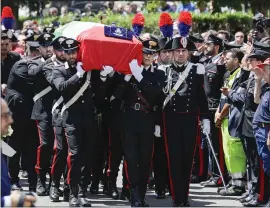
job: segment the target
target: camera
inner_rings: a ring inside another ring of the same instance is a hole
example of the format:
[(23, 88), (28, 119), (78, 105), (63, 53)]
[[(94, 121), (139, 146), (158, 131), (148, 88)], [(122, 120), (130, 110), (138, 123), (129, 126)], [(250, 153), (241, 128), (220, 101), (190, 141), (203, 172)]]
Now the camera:
[(255, 28), (258, 32), (263, 33), (266, 28), (270, 27), (270, 18), (265, 18), (263, 14), (261, 13), (256, 14), (253, 18), (253, 28)]

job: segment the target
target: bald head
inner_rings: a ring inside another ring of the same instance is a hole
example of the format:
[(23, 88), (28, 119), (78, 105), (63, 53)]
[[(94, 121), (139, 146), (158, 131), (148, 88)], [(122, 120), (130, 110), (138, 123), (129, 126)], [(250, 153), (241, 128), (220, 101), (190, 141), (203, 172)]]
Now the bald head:
[(1, 100), (1, 136), (7, 135), (8, 134), (9, 126), (13, 123), (13, 119), (12, 119), (10, 111), (6, 102), (2, 97)]

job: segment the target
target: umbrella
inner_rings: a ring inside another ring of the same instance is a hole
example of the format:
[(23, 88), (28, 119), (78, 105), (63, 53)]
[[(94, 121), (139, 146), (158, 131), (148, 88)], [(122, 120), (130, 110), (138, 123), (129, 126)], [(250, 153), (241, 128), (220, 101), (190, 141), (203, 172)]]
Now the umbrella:
[(133, 59), (137, 59), (140, 64), (142, 61), (142, 43), (134, 36), (132, 36), (132, 40), (129, 40), (112, 37), (105, 36), (104, 31), (104, 25), (94, 26), (91, 28), (82, 32), (77, 38), (77, 39), (81, 44), (79, 52), (79, 59), (83, 64), (84, 69), (87, 70), (97, 69), (99, 70), (103, 68), (101, 67), (107, 65), (113, 67), (115, 71), (118, 71), (125, 74), (129, 74), (130, 72), (129, 64)]
[(94, 26), (99, 26), (104, 24), (89, 22), (73, 21), (71, 22), (66, 24), (60, 27), (55, 30), (54, 34), (56, 38), (60, 36), (64, 36), (70, 38), (76, 39), (79, 34), (84, 31), (93, 27)]

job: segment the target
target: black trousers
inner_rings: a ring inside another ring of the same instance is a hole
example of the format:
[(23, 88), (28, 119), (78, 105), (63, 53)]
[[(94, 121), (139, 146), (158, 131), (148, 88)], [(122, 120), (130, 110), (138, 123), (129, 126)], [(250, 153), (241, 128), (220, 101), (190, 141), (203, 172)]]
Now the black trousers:
[(197, 119), (195, 115), (183, 114), (178, 114), (173, 112), (169, 112), (164, 115), (164, 128), (166, 145), (166, 149), (169, 166), (170, 184), (173, 201), (176, 203), (185, 203), (188, 199), (189, 188), (191, 171), (192, 171), (192, 164), (194, 155), (196, 140), (196, 131)]
[(67, 163), (67, 155), (68, 150), (67, 141), (65, 135), (64, 128), (60, 126), (55, 126), (54, 129), (54, 133), (55, 137), (53, 151), (54, 151), (53, 155), (53, 159), (52, 163), (51, 172), (52, 180), (58, 182), (60, 181), (62, 175), (66, 176), (65, 175), (65, 171)]
[(28, 173), (28, 181), (30, 186), (36, 186), (36, 182), (37, 178), (35, 168), (37, 151), (38, 143), (38, 137), (37, 128), (34, 121), (29, 119), (30, 120), (16, 120), (12, 125), (13, 132), (9, 139), (8, 143), (16, 152), (14, 156), (9, 158), (9, 172), (11, 179), (11, 183), (15, 183), (19, 181), (19, 176), (18, 178), (20, 167), (20, 157), (23, 156), (25, 163), (24, 162), (25, 169)]
[(84, 126), (79, 124), (75, 125), (67, 124), (65, 126), (65, 134), (67, 139), (68, 149), (67, 166), (68, 164), (67, 183), (70, 184), (80, 184), (86, 186), (90, 184), (91, 174), (91, 167), (93, 155), (93, 147), (94, 149), (93, 142), (96, 136), (96, 131), (95, 127), (94, 122), (91, 123), (89, 123), (89, 126)]
[(208, 149), (206, 138), (201, 134), (200, 126), (198, 124), (197, 129), (196, 140), (195, 153), (193, 161), (192, 175), (197, 176), (199, 177), (200, 181), (206, 180), (208, 175), (209, 158), (209, 154)]
[(43, 179), (45, 179), (47, 173), (49, 172), (51, 163), (51, 158), (53, 153), (54, 135), (53, 129), (52, 125), (50, 121), (42, 120), (36, 120), (38, 131), (40, 143), (37, 150), (37, 156), (36, 171), (39, 176)]
[(152, 113), (149, 113), (141, 111), (136, 111), (131, 109), (124, 112), (123, 115), (124, 128), (123, 129), (123, 146), (124, 154), (129, 182), (132, 188), (139, 186), (143, 189), (147, 186), (150, 170), (152, 155), (153, 148), (154, 130), (154, 121)]
[(107, 172), (108, 180), (113, 183), (115, 183), (117, 179), (120, 164), (123, 156), (122, 135), (122, 113), (120, 112), (114, 112), (112, 110), (108, 116), (108, 145), (107, 164), (108, 168)]
[(165, 191), (166, 187), (167, 189), (169, 179), (168, 176), (168, 168), (166, 152), (165, 147), (164, 137), (163, 136), (161, 137), (155, 137), (154, 140), (154, 148), (153, 161), (153, 165), (155, 184), (155, 191)]
[(108, 125), (104, 116), (99, 114), (100, 115), (95, 115), (96, 127), (96, 135), (93, 139), (93, 144), (92, 142), (93, 149), (92, 166), (91, 168), (92, 172), (92, 176), (91, 180), (93, 185), (98, 185), (101, 179), (102, 181), (103, 177), (103, 170), (106, 162), (106, 158), (108, 146), (107, 147), (108, 141)]
[(258, 193), (259, 193), (259, 185), (258, 180), (260, 172), (260, 158), (258, 154), (256, 141), (255, 138), (248, 137), (242, 136), (241, 139), (243, 146), (244, 151), (246, 155), (247, 161), (247, 173), (248, 185), (248, 189), (251, 194)]

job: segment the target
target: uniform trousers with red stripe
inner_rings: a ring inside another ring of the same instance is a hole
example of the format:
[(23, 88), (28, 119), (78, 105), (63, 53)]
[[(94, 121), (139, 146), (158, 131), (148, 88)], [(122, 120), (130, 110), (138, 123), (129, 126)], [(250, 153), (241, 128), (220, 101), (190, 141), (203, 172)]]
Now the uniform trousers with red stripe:
[(65, 134), (67, 139), (68, 149), (67, 166), (68, 164), (67, 183), (70, 185), (75, 185), (79, 184), (85, 187), (90, 184), (91, 176), (91, 169), (93, 154), (93, 142), (95, 138), (96, 134), (94, 123), (95, 122), (91, 122), (87, 127), (79, 124), (65, 124)]
[(172, 196), (174, 203), (179, 204), (186, 203), (188, 200), (189, 189), (190, 179), (192, 168), (192, 164), (195, 150), (196, 138), (197, 117), (195, 115), (187, 114), (178, 114), (174, 112), (169, 111), (168, 113), (164, 113), (164, 127), (166, 147), (170, 179), (170, 184)]
[(111, 112), (109, 118), (109, 123), (108, 121), (109, 126), (108, 131), (108, 150), (107, 161), (108, 167), (107, 174), (109, 181), (113, 183), (113, 184), (116, 183), (117, 178), (119, 170), (119, 167), (123, 156), (122, 137), (122, 130), (121, 126), (122, 122), (122, 116), (121, 112)]
[(123, 114), (123, 148), (126, 165), (127, 176), (130, 184), (130, 188), (134, 188), (138, 187), (140, 191), (140, 197), (143, 199), (145, 195), (150, 172), (151, 163), (153, 147), (154, 133), (154, 117), (152, 112), (137, 111), (132, 109), (127, 109)]
[(64, 128), (61, 126), (55, 126), (54, 129), (55, 140), (54, 141), (54, 146), (53, 150), (54, 152), (51, 171), (52, 180), (58, 182), (60, 181), (62, 174), (64, 177), (64, 179), (66, 179), (66, 175), (65, 171), (67, 163), (67, 157), (68, 153), (67, 140), (66, 140)]
[(208, 150), (207, 143), (205, 136), (201, 134), (200, 125), (198, 125), (197, 128), (197, 136), (195, 150), (195, 155), (193, 161), (193, 165), (192, 174), (193, 176), (197, 176), (199, 180), (199, 181), (196, 182), (200, 182), (207, 179), (208, 174), (209, 158), (209, 154)]
[(39, 176), (40, 176), (41, 180), (46, 180), (46, 175), (50, 170), (51, 158), (53, 154), (54, 137), (54, 133), (52, 125), (51, 118), (44, 120), (38, 120), (36, 121), (38, 129), (40, 144), (37, 150), (37, 158), (36, 171)]

